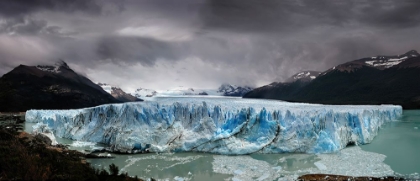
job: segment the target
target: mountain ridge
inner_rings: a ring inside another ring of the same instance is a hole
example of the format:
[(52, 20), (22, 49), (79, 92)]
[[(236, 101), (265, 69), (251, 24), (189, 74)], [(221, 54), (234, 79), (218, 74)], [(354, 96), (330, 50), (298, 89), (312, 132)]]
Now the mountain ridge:
[(143, 100), (136, 97), (132, 95), (127, 93), (120, 88), (115, 86), (109, 85), (111, 84), (102, 83), (98, 82), (97, 85), (98, 85), (104, 89), (104, 90), (110, 94), (116, 99), (123, 102), (134, 102), (143, 101)]
[(252, 90), (253, 89), (249, 86), (240, 86), (224, 83), (216, 89), (197, 89), (188, 87), (180, 86), (162, 91), (158, 91), (150, 89), (140, 88), (136, 89), (135, 91), (130, 93), (131, 95), (141, 99), (146, 99), (148, 100), (154, 98), (152, 97), (169, 96), (225, 96), (240, 97), (244, 95), (246, 93)]
[(41, 65), (35, 66), (19, 65), (9, 72), (3, 75), (0, 79), (0, 111), (25, 111), (31, 109), (69, 109), (95, 106), (110, 103), (121, 103), (89, 79), (75, 72), (63, 61), (60, 61), (53, 65)]
[[(420, 108), (420, 57), (416, 51), (410, 51), (404, 54), (396, 56), (381, 56), (381, 61), (379, 66), (371, 65), (365, 61), (371, 61), (372, 57), (347, 62), (333, 67), (323, 72), (316, 78), (309, 82), (298, 81), (294, 82), (273, 83), (269, 85), (260, 87), (255, 89), (243, 96), (246, 98), (254, 98), (277, 99), (293, 102), (306, 102), (311, 103), (334, 104), (395, 104), (402, 105), (404, 109), (416, 109)], [(404, 57), (409, 53), (409, 57), (402, 59), (396, 63), (396, 58), (400, 58)], [(384, 66), (389, 64), (390, 61), (392, 66)]]

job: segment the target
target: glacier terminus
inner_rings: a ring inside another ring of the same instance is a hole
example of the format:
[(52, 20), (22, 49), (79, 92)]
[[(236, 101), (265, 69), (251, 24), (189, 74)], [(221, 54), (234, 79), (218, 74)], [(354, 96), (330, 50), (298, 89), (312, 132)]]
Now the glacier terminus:
[(164, 97), (151, 101), (117, 104), (110, 104), (89, 108), (69, 110), (30, 110), (26, 112), (26, 121), (37, 123), (34, 127), (34, 131), (39, 132), (52, 131), (56, 136), (75, 140), (102, 143), (108, 145), (111, 151), (129, 153), (138, 153), (146, 150), (152, 152), (180, 152), (191, 151), (235, 155), (257, 153), (328, 153), (338, 151), (350, 144), (369, 144), (377, 134), (382, 124), (398, 120), (402, 113), (402, 107), (395, 105), (375, 105), (363, 106), (341, 105), (329, 105), (298, 103), (293, 103), (271, 100), (260, 100), (236, 98), (214, 98)]

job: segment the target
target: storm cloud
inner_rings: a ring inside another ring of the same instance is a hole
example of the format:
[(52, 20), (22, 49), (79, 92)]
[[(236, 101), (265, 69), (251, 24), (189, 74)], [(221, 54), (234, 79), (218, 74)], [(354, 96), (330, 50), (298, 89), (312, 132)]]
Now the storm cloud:
[(181, 0), (177, 1), (155, 0), (96, 1), (92, 0), (63, 1), (43, 0), (28, 1), (20, 0), (5, 0), (0, 2), (0, 76), (20, 64), (32, 65), (50, 63), (59, 59), (65, 60), (72, 67), (95, 81), (106, 82), (131, 90), (140, 87), (158, 89), (166, 89), (177, 86), (184, 86), (198, 88), (215, 88), (224, 83), (259, 86), (275, 81), (283, 81), (298, 71), (309, 70), (322, 71), (341, 63), (369, 56), (401, 54), (413, 49), (419, 49), (420, 42), (415, 39), (420, 33), (420, 3), (412, 0), (361, 0), (355, 1), (333, 0), (288, 0), (284, 1), (272, 0)]
[(72, 0), (63, 0), (59, 1), (51, 0), (6, 0), (0, 2), (0, 15), (8, 17), (24, 16), (25, 15), (39, 11), (49, 10), (53, 11), (70, 13), (78, 11), (82, 12), (86, 12), (90, 14), (97, 14), (101, 13), (101, 5), (97, 2), (101, 2), (99, 1)]

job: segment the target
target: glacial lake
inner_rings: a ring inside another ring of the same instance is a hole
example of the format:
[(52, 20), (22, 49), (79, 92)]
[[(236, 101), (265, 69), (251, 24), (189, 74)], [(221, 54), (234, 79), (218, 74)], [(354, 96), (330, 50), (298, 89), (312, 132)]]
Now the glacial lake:
[[(400, 121), (388, 123), (382, 126), (379, 133), (371, 144), (349, 147), (339, 152), (330, 154), (256, 154), (236, 156), (230, 156), (191, 152), (187, 153), (164, 153), (158, 154), (154, 153), (142, 154), (112, 154), (116, 158), (108, 159), (88, 159), (92, 166), (106, 169), (112, 163), (116, 164), (122, 172), (126, 172), (131, 176), (138, 176), (145, 179), (152, 178), (159, 180), (292, 180), (303, 174), (316, 173), (344, 174), (358, 176), (373, 176), (388, 175), (394, 172), (405, 175), (410, 175), (416, 178), (420, 172), (420, 110), (405, 110)], [(92, 143), (78, 142), (66, 139), (57, 138), (58, 143), (69, 144), (71, 149), (82, 150), (104, 146)], [(31, 132), (33, 123), (25, 123), (25, 131)]]

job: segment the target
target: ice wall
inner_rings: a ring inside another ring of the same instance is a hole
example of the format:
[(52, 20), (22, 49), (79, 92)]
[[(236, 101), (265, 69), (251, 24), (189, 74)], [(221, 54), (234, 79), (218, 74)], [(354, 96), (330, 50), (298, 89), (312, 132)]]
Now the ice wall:
[(26, 112), (26, 122), (39, 122), (35, 129), (44, 125), (54, 132), (57, 136), (82, 141), (98, 142), (108, 144), (113, 151), (117, 151), (133, 153), (147, 149), (153, 152), (179, 151), (196, 151), (223, 154), (247, 154), (256, 152), (267, 153), (284, 153), (288, 152), (319, 153), (333, 152), (343, 148), (350, 143), (359, 144), (369, 143), (376, 136), (381, 125), (387, 122), (396, 120), (402, 115), (402, 107), (392, 105), (370, 106), (339, 106), (312, 104), (292, 103), (269, 100), (206, 98), (161, 98), (153, 102), (145, 102), (105, 105), (89, 108), (74, 110), (31, 110)]

